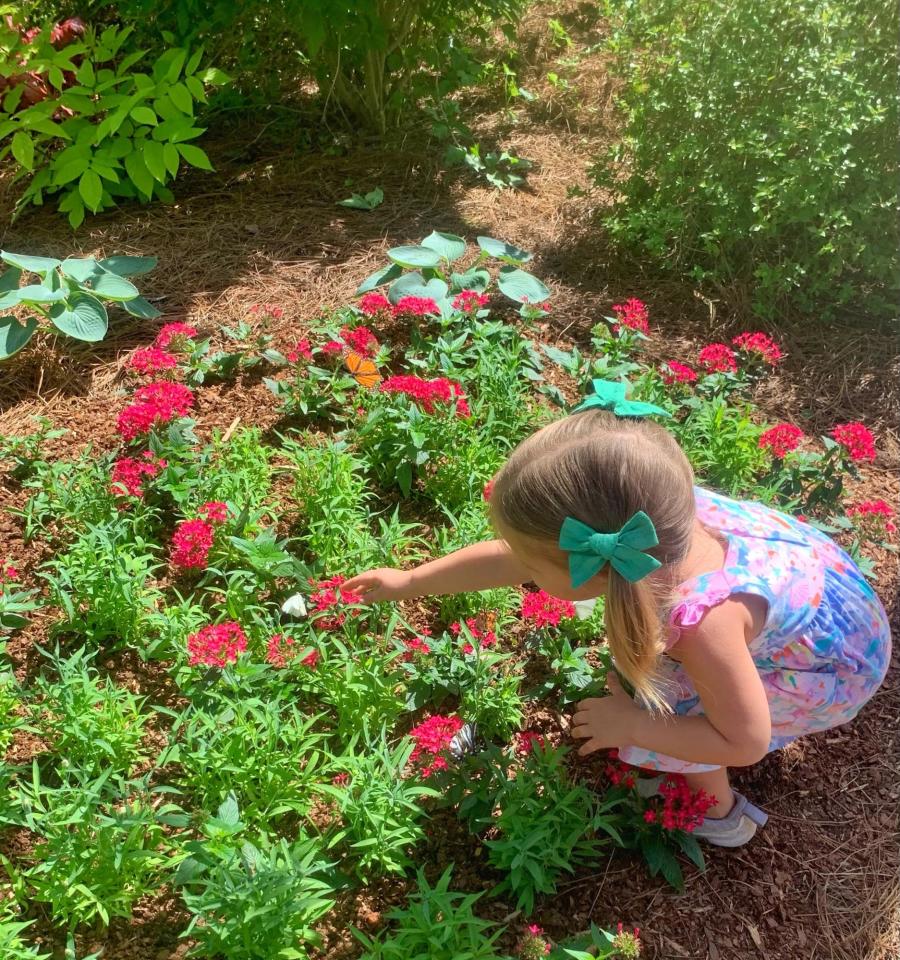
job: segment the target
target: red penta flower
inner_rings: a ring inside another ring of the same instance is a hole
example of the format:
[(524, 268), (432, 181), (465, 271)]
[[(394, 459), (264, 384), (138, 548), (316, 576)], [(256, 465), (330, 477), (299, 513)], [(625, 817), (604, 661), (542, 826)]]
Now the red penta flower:
[(407, 296), (399, 299), (393, 311), (396, 316), (404, 316), (402, 315), (422, 317), (429, 315), (435, 315), (440, 313), (440, 309), (437, 304), (432, 298), (411, 296)]
[(281, 319), (285, 313), (282, 308), (273, 304), (268, 303), (252, 305), (248, 311), (251, 315), (259, 315), (272, 317), (274, 319)]
[(698, 356), (698, 364), (708, 372), (735, 372), (737, 368), (735, 353), (724, 343), (713, 343), (702, 348)]
[(694, 383), (697, 379), (697, 373), (689, 366), (676, 361), (667, 361), (660, 369), (663, 380), (668, 386), (677, 383)]
[(484, 502), (489, 502), (491, 498), (495, 481), (492, 479), (485, 483), (483, 489), (482, 494)]
[(389, 300), (384, 294), (376, 292), (371, 292), (364, 295), (359, 302), (359, 308), (361, 312), (367, 316), (374, 316), (384, 313), (390, 313), (392, 310), (392, 306)]
[(323, 353), (330, 355), (339, 354), (343, 352), (344, 348), (343, 342), (336, 340), (332, 340), (325, 343), (322, 348)]
[(437, 771), (447, 769), (448, 765), (446, 755), (453, 739), (463, 726), (463, 721), (457, 716), (447, 716), (435, 715), (428, 718), (409, 732), (415, 745), (410, 757), (410, 762), (419, 766), (419, 771), (425, 779)]
[(615, 314), (617, 327), (620, 325), (649, 335), (649, 312), (647, 306), (640, 300), (636, 298), (630, 298), (623, 304), (613, 305), (612, 309)]
[(288, 361), (295, 364), (302, 360), (311, 361), (313, 357), (311, 345), (308, 339), (303, 338), (297, 341), (294, 347), (287, 351), (285, 355)]
[(180, 322), (172, 322), (163, 326), (158, 333), (154, 341), (154, 346), (164, 350), (170, 350), (181, 351), (186, 345), (185, 341), (196, 337), (198, 330), (191, 325)]
[(111, 490), (114, 495), (123, 496), (141, 497), (143, 493), (143, 484), (144, 478), (152, 478), (168, 465), (164, 459), (157, 459), (151, 451), (147, 450), (138, 458), (121, 458), (114, 462), (111, 477)]
[(447, 406), (454, 405), (457, 416), (466, 417), (471, 415), (467, 400), (459, 384), (442, 377), (427, 381), (415, 375), (395, 375), (387, 378), (380, 383), (381, 392), (405, 394), (427, 413), (432, 414), (436, 412), (436, 404)]
[(367, 327), (361, 326), (353, 329), (346, 327), (341, 329), (340, 336), (347, 347), (364, 357), (374, 357), (378, 349), (379, 345), (375, 336)]
[(836, 426), (832, 432), (833, 438), (847, 450), (851, 460), (858, 462), (867, 461), (873, 461), (876, 457), (875, 438), (865, 425), (859, 422), (852, 422)]
[(519, 957), (523, 960), (541, 960), (551, 952), (552, 948), (550, 943), (545, 937), (543, 928), (536, 924), (530, 924), (526, 929), (522, 940), (518, 947)]
[(143, 375), (153, 374), (175, 368), (178, 363), (178, 358), (173, 354), (157, 346), (150, 346), (135, 350), (128, 362), (128, 367)]
[(573, 602), (551, 596), (544, 589), (539, 591), (526, 593), (523, 597), (521, 610), (523, 618), (532, 622), (537, 629), (552, 625), (557, 626), (562, 618), (572, 618), (577, 614)]
[(878, 534), (886, 533), (893, 534), (898, 529), (892, 519), (895, 513), (894, 509), (883, 499), (864, 501), (854, 505), (846, 506), (846, 516), (859, 518), (862, 523), (870, 527)]
[(474, 290), (463, 290), (453, 299), (452, 304), (453, 309), (464, 312), (474, 311), (487, 305), (490, 300), (489, 296)]
[(201, 519), (190, 519), (179, 522), (174, 531), (172, 540), (171, 561), (175, 566), (185, 569), (198, 568), (206, 568), (209, 551), (213, 547), (214, 537), (214, 529), (210, 523)]
[(222, 523), (226, 522), (228, 509), (226, 503), (219, 501), (210, 501), (201, 505), (198, 512), (211, 523)]
[(532, 753), (536, 747), (543, 748), (545, 744), (544, 737), (535, 731), (528, 730), (516, 733), (515, 740), (516, 753), (520, 755), (528, 755)]
[(415, 637), (403, 641), (405, 652), (400, 656), (400, 660), (404, 662), (410, 662), (419, 657), (424, 657), (431, 653), (431, 649), (425, 640)]
[(227, 622), (219, 624), (209, 625), (189, 636), (187, 642), (190, 666), (202, 665), (224, 667), (229, 663), (234, 662), (240, 654), (246, 650), (247, 639), (240, 625), (235, 622)]
[[(470, 617), (465, 620), (465, 624), (472, 638), (478, 645), (481, 650), (494, 646), (497, 642), (497, 635), (492, 629), (482, 628), (477, 617)], [(476, 648), (467, 640), (462, 644), (462, 652), (467, 655), (474, 653)], [(455, 636), (459, 636), (462, 630), (460, 622), (453, 622), (448, 629)]]
[[(314, 588), (309, 597), (308, 605), (311, 619), (318, 629), (333, 630), (342, 626), (346, 620), (347, 614), (343, 611), (335, 613), (335, 609), (345, 604), (360, 604), (364, 600), (357, 592), (344, 590), (343, 585), (345, 578), (339, 574), (329, 579), (318, 582), (311, 580), (311, 584)], [(353, 616), (358, 616), (361, 611), (357, 609), (348, 611)], [(315, 661), (309, 665), (314, 667)]]
[(784, 458), (787, 453), (796, 449), (804, 437), (802, 430), (794, 425), (790, 424), (781, 424), (769, 428), (760, 435), (758, 442), (759, 448), (771, 450), (772, 455), (780, 459)]
[(773, 366), (779, 362), (783, 356), (781, 349), (769, 336), (761, 332), (745, 332), (735, 337), (732, 341), (733, 345), (744, 352), (757, 356), (765, 363)]
[(125, 440), (131, 440), (140, 434), (147, 433), (153, 427), (181, 416), (185, 416), (194, 403), (194, 396), (191, 390), (182, 384), (165, 381), (161, 381), (141, 387), (135, 391), (133, 403), (123, 409), (118, 416), (117, 423), (118, 430)]
[(351, 776), (346, 771), (335, 775), (331, 781), (333, 785), (341, 787), (348, 785)]

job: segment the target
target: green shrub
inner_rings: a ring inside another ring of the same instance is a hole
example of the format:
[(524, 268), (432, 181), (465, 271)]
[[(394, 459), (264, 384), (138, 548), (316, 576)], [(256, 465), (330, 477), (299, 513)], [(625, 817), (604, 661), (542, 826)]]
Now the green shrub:
[[(207, 103), (207, 87), (223, 84), (228, 79), (220, 70), (200, 68), (203, 52), (175, 46), (165, 50), (145, 69), (139, 68), (148, 51), (128, 51), (126, 43), (134, 27), (109, 27), (98, 33), (88, 26), (83, 37), (56, 50), (48, 26), (30, 41), (4, 21), (0, 29), (0, 77), (15, 77), (0, 106), (0, 159), (10, 155), (19, 168), (15, 179), (31, 178), (18, 202), (17, 212), (29, 204), (41, 205), (47, 197), (54, 197), (74, 228), (82, 223), (86, 211), (97, 212), (115, 206), (119, 199), (173, 199), (168, 186), (183, 164), (211, 171), (211, 163), (202, 149), (190, 143), (205, 131), (196, 121), (197, 106)], [(34, 103), (25, 94), (28, 87), (40, 86), (42, 95)]]
[(626, 80), (619, 100), (624, 113), (623, 140), (596, 164), (596, 181), (615, 190), (620, 198), (606, 224), (615, 237), (663, 259), (697, 280), (707, 280), (739, 305), (748, 299), (757, 313), (771, 318), (787, 307), (828, 312), (839, 307), (864, 308), (867, 316), (894, 316), (897, 285), (897, 6), (889, 0), (801, 0), (787, 5), (769, 0), (607, 0), (614, 68)]

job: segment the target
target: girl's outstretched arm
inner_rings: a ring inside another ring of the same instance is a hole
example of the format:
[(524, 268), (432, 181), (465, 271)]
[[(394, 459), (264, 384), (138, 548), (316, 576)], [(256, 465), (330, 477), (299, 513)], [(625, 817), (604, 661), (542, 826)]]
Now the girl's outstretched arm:
[(373, 602), (409, 599), (421, 596), (470, 592), (521, 584), (531, 579), (531, 574), (514, 556), (504, 540), (492, 540), (471, 545), (407, 571), (390, 568), (378, 568), (357, 575), (344, 583), (343, 589), (359, 593), (366, 601)]

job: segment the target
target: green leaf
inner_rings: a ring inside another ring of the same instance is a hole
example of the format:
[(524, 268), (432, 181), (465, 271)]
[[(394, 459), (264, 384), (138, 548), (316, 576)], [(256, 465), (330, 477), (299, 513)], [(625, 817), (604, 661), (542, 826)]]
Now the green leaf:
[(163, 314), (143, 297), (139, 296), (123, 302), (122, 306), (129, 314), (142, 319), (155, 319)]
[(205, 84), (219, 86), (231, 82), (231, 77), (223, 71), (217, 68), (213, 67), (206, 70), (200, 77), (201, 81)]
[(51, 302), (57, 302), (66, 299), (66, 292), (60, 289), (55, 290), (43, 285), (26, 285), (11, 292), (16, 294), (19, 303), (37, 304)]
[(23, 272), (19, 269), (14, 267), (4, 272), (0, 277), (0, 293), (14, 290), (18, 288), (21, 278)]
[(376, 188), (363, 196), (358, 193), (353, 193), (350, 198), (337, 202), (337, 204), (345, 207), (370, 211), (376, 208), (383, 202), (384, 196), (383, 192), (381, 188)]
[(138, 105), (131, 110), (129, 116), (137, 123), (147, 125), (156, 126), (158, 122), (157, 114), (149, 107), (145, 105)]
[(373, 273), (363, 281), (355, 291), (356, 296), (370, 291), (401, 276), (403, 271), (399, 264), (391, 263)]
[(214, 169), (206, 153), (200, 148), (190, 144), (178, 143), (176, 148), (185, 161), (190, 165), (197, 168), (210, 171)]
[(142, 156), (137, 150), (126, 154), (124, 162), (126, 171), (131, 181), (138, 190), (148, 198), (152, 196), (154, 187), (154, 180), (147, 168)]
[(451, 288), (453, 292), (457, 293), (463, 290), (474, 290), (478, 292), (484, 292), (490, 284), (491, 278), (490, 273), (486, 270), (473, 268), (461, 274), (455, 272), (451, 274)]
[(417, 246), (402, 246), (388, 250), (387, 255), (389, 259), (403, 267), (414, 268), (435, 268), (441, 266), (441, 256), (436, 252), (425, 247)]
[(87, 293), (75, 292), (69, 297), (67, 302), (56, 305), (50, 311), (51, 320), (63, 332), (77, 339), (90, 342), (96, 342), (102, 340), (108, 330), (108, 319), (105, 307), (97, 298)]
[(166, 183), (167, 175), (163, 148), (162, 144), (149, 139), (145, 139), (139, 148), (140, 154), (147, 168), (156, 181), (162, 184)]
[(29, 171), (34, 169), (34, 143), (31, 137), (23, 131), (19, 131), (13, 135), (11, 148), (13, 155), (18, 162)]
[(692, 835), (685, 832), (679, 834), (678, 841), (681, 848), (685, 855), (701, 870), (705, 870), (705, 862), (702, 850), (696, 838)]
[(61, 265), (61, 261), (54, 258), (39, 257), (22, 255), (6, 251), (0, 251), (0, 259), (9, 264), (22, 270), (43, 275)]
[(449, 262), (455, 261), (464, 255), (466, 251), (466, 243), (464, 239), (456, 235), (434, 231), (423, 240), (421, 245), (436, 252), (444, 259)]
[(115, 301), (129, 301), (139, 296), (139, 291), (131, 282), (118, 274), (98, 266), (98, 271), (92, 278), (92, 288), (93, 292), (107, 299)]
[(498, 285), (501, 291), (509, 298), (520, 303), (539, 304), (550, 298), (550, 291), (543, 283), (533, 276), (517, 268), (508, 266), (501, 268), (498, 280)]
[(191, 94), (186, 86), (182, 82), (178, 82), (169, 88), (168, 93), (170, 99), (177, 109), (184, 114), (192, 116), (194, 104)]
[(170, 143), (165, 143), (163, 147), (163, 156), (167, 171), (173, 178), (177, 175), (180, 159), (178, 151), (174, 145)]
[(448, 291), (448, 285), (443, 281), (436, 278), (426, 282), (421, 274), (417, 272), (412, 272), (401, 277), (391, 285), (387, 296), (394, 305), (402, 298), (408, 296), (431, 298), (439, 304), (446, 298)]
[(235, 826), (240, 822), (238, 805), (234, 792), (229, 792), (225, 801), (219, 807), (217, 813), (217, 819), (230, 826)]
[(97, 271), (98, 267), (98, 262), (91, 258), (69, 258), (60, 265), (60, 269), (64, 276), (68, 277), (78, 283), (88, 283)]
[(97, 173), (92, 170), (88, 169), (82, 175), (79, 181), (79, 193), (86, 206), (96, 213), (99, 208), (102, 200), (103, 189), (101, 180)]
[(508, 262), (521, 263), (527, 262), (533, 258), (532, 254), (506, 242), (485, 236), (477, 236), (477, 244), (485, 254)]
[(140, 257), (121, 255), (116, 255), (99, 261), (99, 265), (103, 268), (121, 276), (126, 277), (145, 274), (153, 270), (157, 265), (158, 261), (156, 257)]
[(13, 316), (0, 317), (0, 360), (9, 358), (23, 348), (29, 341), (39, 325), (35, 318), (30, 317), (22, 324)]

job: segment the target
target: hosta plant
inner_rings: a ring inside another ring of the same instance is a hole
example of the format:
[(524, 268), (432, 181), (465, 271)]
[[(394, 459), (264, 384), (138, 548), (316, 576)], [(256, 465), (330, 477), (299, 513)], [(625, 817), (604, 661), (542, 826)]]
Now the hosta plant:
[(81, 341), (94, 342), (102, 340), (106, 335), (109, 323), (107, 305), (119, 305), (133, 317), (147, 320), (159, 316), (159, 311), (141, 296), (137, 288), (128, 278), (152, 270), (156, 264), (156, 258), (119, 256), (98, 260), (87, 258), (70, 258), (63, 260), (0, 251), (0, 257), (9, 267), (0, 277), (0, 310), (14, 312), (0, 317), (0, 360), (8, 358), (20, 351), (40, 328), (57, 331)]

